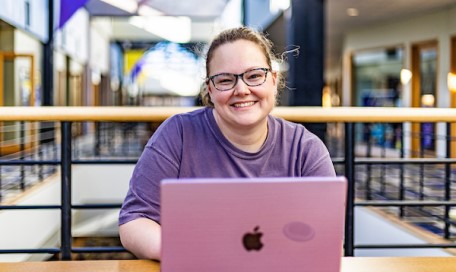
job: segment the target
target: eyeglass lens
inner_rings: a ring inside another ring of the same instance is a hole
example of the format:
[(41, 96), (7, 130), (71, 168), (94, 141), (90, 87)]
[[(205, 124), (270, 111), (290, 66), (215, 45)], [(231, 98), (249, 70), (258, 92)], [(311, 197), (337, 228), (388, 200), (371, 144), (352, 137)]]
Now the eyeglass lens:
[(238, 75), (226, 73), (217, 75), (213, 77), (213, 82), (215, 86), (218, 90), (229, 90), (235, 87), (238, 77), (241, 77), (245, 84), (252, 87), (254, 86), (258, 86), (264, 83), (266, 79), (266, 76), (268, 71), (264, 69), (253, 69), (242, 74)]

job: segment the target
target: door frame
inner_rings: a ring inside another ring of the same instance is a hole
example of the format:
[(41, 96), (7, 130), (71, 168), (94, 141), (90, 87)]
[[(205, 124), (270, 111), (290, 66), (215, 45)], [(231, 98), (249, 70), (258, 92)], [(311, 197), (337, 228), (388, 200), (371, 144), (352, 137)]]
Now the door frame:
[[(452, 36), (450, 42), (450, 72), (454, 74), (456, 74), (456, 36)], [(456, 108), (456, 92), (450, 91), (450, 108)], [(451, 156), (452, 158), (456, 157), (456, 143), (453, 141), (451, 141)], [(456, 135), (456, 123), (452, 123), (450, 127), (451, 131), (451, 138), (453, 139)]]
[[(30, 59), (30, 69), (29, 73), (30, 83), (30, 93), (29, 104), (26, 106), (33, 106), (35, 102), (35, 96), (36, 98), (35, 89), (35, 64), (34, 55), (30, 54), (17, 53), (11, 52), (0, 51), (0, 107), (4, 106), (4, 76), (4, 61), (7, 60), (13, 60), (13, 61), (17, 58), (26, 58)], [(0, 129), (0, 155), (9, 154), (17, 152), (20, 150), (20, 144), (15, 145), (3, 146), (4, 137), (3, 133)], [(34, 138), (36, 134), (34, 130), (35, 125), (31, 124), (29, 132), (25, 131), (28, 135), (31, 140), (30, 142), (25, 143), (25, 148), (28, 149), (34, 146)], [(3, 127), (3, 122), (0, 122), (0, 127)]]
[[(438, 40), (431, 40), (422, 42), (411, 44), (411, 70), (412, 74), (411, 85), (411, 107), (421, 107), (421, 85), (420, 56), (420, 52), (422, 49), (433, 48), (437, 49), (437, 62), (439, 58), (438, 45)], [(419, 157), (421, 149), (421, 138), (414, 135), (420, 135), (421, 131), (421, 123), (412, 123), (411, 126), (411, 157)], [(437, 101), (437, 97), (438, 93), (436, 88), (435, 101)]]

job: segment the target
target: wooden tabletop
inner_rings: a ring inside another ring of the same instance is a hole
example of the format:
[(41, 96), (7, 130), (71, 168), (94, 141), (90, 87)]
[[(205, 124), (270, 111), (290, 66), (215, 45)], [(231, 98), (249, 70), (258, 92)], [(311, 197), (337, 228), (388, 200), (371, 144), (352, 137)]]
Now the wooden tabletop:
[[(158, 262), (143, 260), (105, 260), (101, 261), (66, 261), (44, 262), (29, 262), (7, 263), (0, 263), (0, 272), (80, 272), (84, 271), (99, 272), (160, 272), (160, 266)], [(344, 257), (342, 260), (342, 267), (341, 272), (415, 272), (452, 272), (456, 271), (456, 258), (452, 257)]]
[(342, 267), (341, 272), (445, 272), (456, 271), (456, 258), (452, 257), (344, 257), (342, 261)]
[(0, 263), (0, 272), (84, 272), (88, 271), (93, 272), (160, 272), (160, 266), (158, 262), (143, 260), (101, 260), (99, 261), (62, 261), (40, 262), (27, 262), (5, 263)]

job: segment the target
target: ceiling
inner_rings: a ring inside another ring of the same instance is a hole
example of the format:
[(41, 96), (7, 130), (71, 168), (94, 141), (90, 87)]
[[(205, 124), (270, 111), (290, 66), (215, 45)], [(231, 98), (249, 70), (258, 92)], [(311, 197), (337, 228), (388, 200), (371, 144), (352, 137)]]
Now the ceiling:
[[(231, 0), (152, 0), (134, 0), (140, 5), (144, 5), (149, 6), (166, 15), (173, 16), (189, 16), (195, 19), (213, 19), (219, 16), (222, 12), (226, 5)], [(89, 0), (86, 5), (86, 7), (93, 16), (128, 16), (132, 14), (112, 6), (101, 0)], [(117, 1), (125, 1), (123, 0), (114, 0)]]
[[(415, 16), (422, 14), (447, 8), (456, 5), (456, 0), (338, 0), (326, 0), (326, 65), (333, 65), (339, 63), (344, 32), (358, 28), (383, 22), (389, 22)], [(212, 23), (222, 12), (227, 4), (231, 0), (135, 0), (141, 5), (147, 5), (167, 15), (175, 16), (182, 15), (188, 16), (192, 18), (192, 35), (194, 39), (201, 41), (206, 33), (209, 34), (211, 28), (207, 25)], [(89, 0), (86, 6), (92, 16), (130, 16), (131, 14), (108, 5), (101, 0)], [(123, 26), (116, 25), (117, 33), (119, 39), (127, 37), (131, 39), (145, 37), (149, 39), (153, 38), (150, 33), (135, 33), (138, 35), (133, 35), (134, 31)], [(358, 16), (354, 17), (348, 16), (347, 11), (348, 8), (356, 8), (359, 12)], [(126, 18), (118, 19), (125, 22)], [(290, 0), (293, 1), (303, 1), (301, 0)]]

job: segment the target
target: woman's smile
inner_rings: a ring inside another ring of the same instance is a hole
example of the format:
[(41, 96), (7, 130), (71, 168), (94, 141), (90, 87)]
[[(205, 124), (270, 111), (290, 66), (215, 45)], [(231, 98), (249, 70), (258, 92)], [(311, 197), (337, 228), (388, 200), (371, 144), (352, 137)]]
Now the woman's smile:
[(237, 102), (231, 105), (234, 107), (237, 108), (243, 108), (252, 106), (257, 102), (251, 101), (247, 102)]

